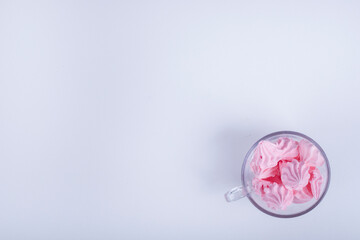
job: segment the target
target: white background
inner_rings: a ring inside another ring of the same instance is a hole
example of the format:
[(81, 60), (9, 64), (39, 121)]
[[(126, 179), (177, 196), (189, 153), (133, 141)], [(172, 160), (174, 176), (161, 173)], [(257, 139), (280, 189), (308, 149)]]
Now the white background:
[[(24, 2), (0, 0), (0, 239), (224, 239), (359, 239), (359, 173), (360, 41), (360, 2), (354, 1), (35, 1)], [(323, 147), (329, 158), (333, 174), (329, 192), (319, 206), (306, 215), (292, 219), (279, 219), (261, 213), (246, 199), (230, 204), (225, 202), (223, 194), (229, 189), (239, 184), (242, 160), (246, 152), (258, 138), (277, 130), (294, 130), (309, 135)]]

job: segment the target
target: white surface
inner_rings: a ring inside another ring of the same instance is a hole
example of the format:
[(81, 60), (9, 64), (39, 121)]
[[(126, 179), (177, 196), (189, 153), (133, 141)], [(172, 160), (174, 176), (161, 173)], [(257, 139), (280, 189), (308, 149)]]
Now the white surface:
[[(360, 48), (360, 3), (355, 1), (126, 1), (63, 1), (26, 3), (0, 0), (0, 239), (278, 239), (359, 239), (359, 193), (357, 189), (359, 162)], [(257, 210), (247, 199), (231, 204), (225, 202), (223, 195), (227, 190), (239, 184), (242, 159), (249, 147), (260, 137), (277, 130), (292, 130), (304, 133), (315, 139), (326, 151), (332, 167), (332, 180), (328, 194), (315, 210), (299, 218), (281, 219), (270, 217)]]

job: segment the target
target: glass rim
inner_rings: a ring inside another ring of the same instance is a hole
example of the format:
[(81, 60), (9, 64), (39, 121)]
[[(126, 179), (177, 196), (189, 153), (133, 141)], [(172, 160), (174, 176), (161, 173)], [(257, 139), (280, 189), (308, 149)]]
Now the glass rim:
[(326, 184), (323, 193), (319, 199), (312, 205), (308, 208), (300, 212), (292, 214), (284, 215), (271, 212), (258, 205), (254, 199), (248, 193), (247, 196), (248, 198), (253, 205), (261, 211), (269, 215), (280, 218), (291, 218), (300, 216), (305, 214), (309, 212), (315, 208), (322, 200), (326, 194), (328, 190), (331, 178), (331, 174), (329, 162), (327, 157), (324, 151), (321, 147), (316, 141), (309, 137), (304, 134), (298, 132), (292, 131), (278, 131), (269, 134), (261, 138), (253, 144), (245, 156), (244, 161), (242, 167), (242, 185), (244, 189), (246, 189), (245, 182), (245, 168), (250, 156), (253, 151), (257, 146), (260, 141), (273, 137), (277, 135), (287, 134), (296, 136), (301, 137), (309, 141), (317, 147), (323, 156), (324, 158), (328, 174)]

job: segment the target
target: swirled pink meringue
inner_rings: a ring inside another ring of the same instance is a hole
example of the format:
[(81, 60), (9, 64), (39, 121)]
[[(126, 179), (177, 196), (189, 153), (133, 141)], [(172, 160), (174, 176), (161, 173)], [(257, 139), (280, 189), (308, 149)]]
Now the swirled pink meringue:
[(275, 210), (281, 209), (282, 210), (286, 209), (293, 201), (293, 191), (289, 190), (282, 185), (280, 185), (276, 183), (272, 183), (265, 187), (264, 188), (264, 194), (262, 194), (262, 200), (266, 202), (269, 208), (271, 208)]
[(320, 194), (321, 190), (321, 186), (323, 182), (323, 178), (320, 172), (317, 168), (313, 168), (314, 169), (310, 170), (311, 172), (311, 176), (309, 182), (311, 186), (311, 191), (315, 199), (319, 199)]
[(298, 143), (292, 139), (286, 138), (281, 138), (275, 143), (268, 141), (261, 141), (255, 150), (253, 160), (252, 158), (251, 166), (255, 174), (261, 175), (265, 170), (276, 166), (280, 160), (290, 160), (296, 158), (299, 154), (298, 147)]
[(311, 200), (313, 197), (312, 190), (311, 192), (311, 187), (310, 182), (307, 186), (299, 190), (295, 190), (294, 193), (294, 197), (293, 202), (296, 203), (304, 203)]
[(271, 177), (278, 175), (279, 175), (279, 169), (277, 165), (273, 167), (269, 168), (261, 169), (256, 163), (252, 162), (250, 164), (254, 173), (256, 177), (261, 179)]
[(318, 168), (323, 165), (325, 161), (323, 156), (317, 147), (307, 140), (302, 140), (298, 142), (292, 139), (283, 137), (278, 139), (275, 143), (268, 141), (260, 141), (254, 152), (253, 158), (250, 164), (251, 168), (255, 176), (252, 182), (253, 189), (269, 207), (275, 210), (279, 209), (283, 210), (292, 203), (304, 203), (314, 198), (319, 199), (321, 192), (321, 187), (324, 180)]
[(252, 182), (254, 192), (255, 191), (259, 196), (260, 194), (260, 196), (264, 194), (264, 188), (268, 187), (271, 183), (270, 181), (266, 181), (258, 178), (254, 178)]
[(284, 186), (290, 190), (300, 190), (305, 187), (308, 183), (310, 177), (310, 173), (309, 172), (310, 166), (302, 162), (300, 163), (298, 160), (294, 159), (293, 160), (289, 162), (285, 161), (280, 164), (280, 173), (282, 182)]
[(299, 147), (300, 161), (304, 161), (306, 163), (311, 166), (322, 166), (324, 163), (324, 159), (318, 148), (308, 141), (304, 139), (302, 139), (299, 143)]

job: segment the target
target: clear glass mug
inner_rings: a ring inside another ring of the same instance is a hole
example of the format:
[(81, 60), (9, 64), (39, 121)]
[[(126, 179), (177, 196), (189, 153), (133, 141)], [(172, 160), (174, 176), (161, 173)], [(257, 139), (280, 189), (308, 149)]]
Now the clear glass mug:
[[(301, 133), (290, 131), (281, 131), (272, 133), (258, 140), (250, 149), (247, 153), (243, 162), (241, 175), (242, 185), (232, 189), (225, 194), (225, 199), (229, 202), (235, 201), (247, 196), (253, 205), (263, 212), (274, 217), (287, 218), (296, 217), (307, 213), (316, 207), (324, 197), (328, 189), (330, 181), (330, 166), (326, 155), (322, 148), (311, 138)], [(318, 199), (314, 198), (307, 202), (298, 204), (293, 203), (284, 210), (274, 210), (268, 207), (267, 205), (255, 191), (252, 187), (252, 181), (254, 178), (254, 174), (250, 166), (250, 163), (253, 158), (255, 149), (260, 141), (266, 140), (271, 142), (275, 142), (281, 137), (286, 137), (298, 141), (305, 139), (314, 145), (322, 155), (325, 161), (321, 167), (318, 167), (323, 178), (323, 183), (321, 187), (320, 194)]]

